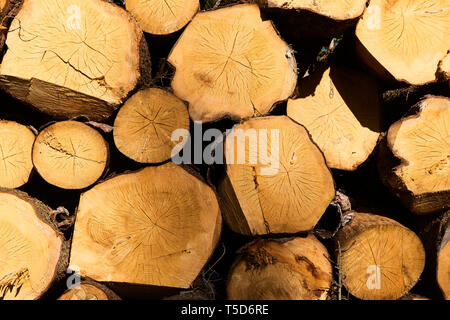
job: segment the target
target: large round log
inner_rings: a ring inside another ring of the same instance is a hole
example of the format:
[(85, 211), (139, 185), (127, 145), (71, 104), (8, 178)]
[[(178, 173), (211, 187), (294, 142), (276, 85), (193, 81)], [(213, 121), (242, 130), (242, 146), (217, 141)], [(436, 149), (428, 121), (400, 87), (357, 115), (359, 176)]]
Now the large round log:
[(425, 260), (425, 250), (420, 240), (415, 233), (392, 219), (374, 214), (351, 211), (346, 213), (345, 219), (349, 221), (338, 232), (335, 236), (337, 260), (344, 286), (355, 297), (366, 300), (388, 300), (397, 299), (405, 295), (417, 282), (424, 268)]
[(149, 53), (142, 31), (126, 11), (106, 1), (100, 0), (80, 0), (75, 3), (69, 0), (24, 0), (10, 25), (6, 42), (7, 49), (0, 67), (0, 87), (16, 98), (34, 107), (59, 119), (65, 119), (83, 116), (95, 121), (107, 119), (135, 88), (149, 81)]
[(175, 94), (190, 104), (189, 110), (191, 118), (195, 121), (215, 121), (224, 118), (240, 119), (269, 113), (277, 102), (287, 99), (292, 93), (296, 85), (297, 75), (296, 63), (291, 49), (279, 36), (270, 21), (262, 21), (258, 5), (242, 4), (199, 13), (187, 27), (169, 55), (168, 60), (176, 69), (172, 84)]
[(79, 270), (80, 274), (96, 281), (121, 283), (127, 285), (149, 285), (166, 287), (187, 288), (191, 285), (211, 255), (218, 241), (221, 228), (221, 216), (216, 196), (212, 189), (202, 181), (176, 165), (170, 163), (157, 167), (148, 167), (137, 172), (119, 175), (97, 185), (81, 195), (76, 221), (71, 251), (70, 265)]
[(286, 116), (271, 116), (267, 117), (249, 119), (234, 127), (226, 138), (225, 143), (226, 172), (219, 182), (218, 188), (225, 220), (233, 231), (244, 234), (251, 235), (275, 233), (295, 233), (301, 231), (311, 230), (319, 220), (335, 195), (334, 183), (331, 173), (326, 164), (322, 153), (312, 141), (306, 129)]
[[(395, 1), (371, 0), (362, 18), (359, 22), (356, 29), (357, 43), (357, 50), (363, 62), (378, 75), (387, 81), (400, 81), (415, 85), (420, 85), (434, 81), (439, 77), (437, 72), (441, 61), (445, 58), (450, 47), (450, 13), (448, 0), (401, 0)], [(450, 67), (446, 63), (445, 68)], [(449, 72), (448, 68), (445, 72)]]

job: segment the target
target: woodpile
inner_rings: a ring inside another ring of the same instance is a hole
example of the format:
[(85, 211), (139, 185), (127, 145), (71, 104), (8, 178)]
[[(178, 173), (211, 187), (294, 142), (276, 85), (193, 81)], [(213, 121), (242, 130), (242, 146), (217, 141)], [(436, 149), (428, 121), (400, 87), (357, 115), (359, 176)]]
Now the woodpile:
[(120, 1), (92, 0), (0, 0), (0, 300), (102, 300), (139, 299), (189, 300), (227, 299), (234, 300), (449, 300), (450, 296), (450, 4), (449, 0), (415, 0), (263, 1), (134, 0)]

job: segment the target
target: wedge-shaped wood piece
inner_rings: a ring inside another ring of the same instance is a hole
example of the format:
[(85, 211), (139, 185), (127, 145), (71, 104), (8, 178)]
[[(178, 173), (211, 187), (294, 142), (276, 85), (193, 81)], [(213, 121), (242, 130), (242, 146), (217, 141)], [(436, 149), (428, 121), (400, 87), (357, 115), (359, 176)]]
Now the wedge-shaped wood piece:
[(43, 179), (51, 184), (64, 189), (83, 189), (95, 183), (102, 175), (105, 171), (107, 167), (109, 159), (109, 148), (107, 143), (98, 131), (83, 123), (75, 121), (61, 121), (53, 124), (47, 127), (39, 133), (34, 144), (32, 156), (34, 166)]
[(119, 175), (97, 185), (82, 195), (78, 209), (72, 245), (70, 265), (79, 268), (82, 276), (86, 276), (96, 281), (100, 281), (182, 288), (188, 288), (197, 276), (212, 253), (218, 241), (221, 228), (221, 217), (216, 195), (210, 187), (180, 167), (170, 163), (157, 167), (149, 167), (136, 172)]
[(17, 188), (27, 183), (33, 168), (31, 153), (35, 137), (34, 133), (30, 129), (25, 126), (13, 121), (0, 120), (0, 187), (7, 188)]
[(380, 91), (376, 83), (370, 78), (358, 72), (342, 67), (333, 66), (323, 72), (317, 72), (307, 78), (301, 80), (299, 84), (299, 99), (288, 100), (287, 111), (288, 116), (306, 127), (315, 142), (324, 153), (328, 166), (332, 168), (352, 171), (365, 161), (375, 148), (380, 134), (381, 113)]
[(239, 255), (231, 269), (227, 285), (227, 299), (250, 300), (325, 300), (331, 285), (332, 277), (332, 268), (326, 248), (313, 235), (309, 235), (305, 238), (300, 237), (280, 239), (260, 239), (253, 242), (240, 249)]
[(75, 2), (68, 0), (24, 0), (9, 29), (6, 42), (7, 50), (0, 67), (0, 86), (13, 96), (57, 118), (70, 118), (78, 116), (85, 116), (95, 121), (108, 118), (136, 86), (143, 82), (148, 69), (148, 51), (142, 32), (137, 24), (126, 11), (106, 1), (98, 0), (82, 0)]
[(295, 88), (297, 77), (297, 69), (295, 59), (290, 48), (279, 36), (270, 21), (262, 21), (258, 5), (242, 4), (199, 13), (188, 26), (170, 53), (168, 60), (176, 69), (172, 84), (175, 94), (189, 103), (190, 116), (195, 121), (213, 121), (225, 118), (239, 119), (267, 114), (273, 107), (275, 103), (288, 98)]
[(222, 206), (225, 219), (233, 231), (249, 235), (276, 233), (293, 233), (312, 229), (318, 221), (335, 195), (334, 183), (331, 173), (326, 164), (322, 153), (312, 141), (306, 129), (286, 116), (272, 116), (250, 119), (234, 127), (225, 139), (226, 172), (219, 183), (218, 190), (221, 196)]
[(179, 30), (185, 26), (199, 10), (199, 0), (127, 0), (125, 3), (127, 9), (137, 20), (144, 31), (151, 34), (162, 35), (170, 34)]
[(353, 296), (366, 300), (388, 300), (397, 299), (405, 295), (417, 282), (424, 268), (425, 260), (425, 251), (421, 242), (415, 233), (393, 220), (379, 215), (349, 211), (345, 217), (349, 221), (336, 235), (336, 250), (338, 257), (338, 263), (344, 285)]
[(420, 85), (436, 80), (436, 75), (440, 61), (444, 59), (450, 47), (450, 0), (371, 0), (369, 5), (356, 28), (356, 35), (359, 41), (357, 46), (359, 54), (365, 63), (381, 76), (390, 80), (403, 81), (415, 85)]
[(27, 300), (38, 299), (47, 291), (54, 281), (59, 280), (64, 274), (67, 263), (68, 252), (61, 235), (48, 219), (51, 209), (40, 202), (27, 196), (21, 192), (0, 189), (0, 300)]
[(387, 136), (387, 150), (402, 162), (394, 167), (388, 163), (383, 164), (384, 158), (380, 163), (380, 173), (384, 182), (402, 201), (410, 210), (418, 214), (425, 214), (450, 209), (450, 99), (445, 97), (427, 96), (412, 109), (417, 113), (406, 117), (394, 123), (389, 129)]
[[(178, 130), (182, 130), (189, 131), (189, 116), (186, 104), (170, 93), (161, 89), (155, 88), (149, 88), (138, 92), (131, 97), (120, 110), (114, 122), (114, 141), (119, 151), (128, 157), (138, 162), (145, 163), (157, 163), (165, 161), (171, 158), (172, 154), (178, 153), (185, 144), (181, 144), (177, 145), (177, 141), (172, 141), (172, 133)], [(184, 141), (189, 140), (184, 136)]]

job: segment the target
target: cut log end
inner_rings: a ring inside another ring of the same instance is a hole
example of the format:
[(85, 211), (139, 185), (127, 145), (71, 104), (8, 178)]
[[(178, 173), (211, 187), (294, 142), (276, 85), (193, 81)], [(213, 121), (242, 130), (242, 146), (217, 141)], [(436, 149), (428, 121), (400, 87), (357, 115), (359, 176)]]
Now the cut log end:
[(64, 189), (83, 189), (95, 183), (102, 175), (105, 171), (108, 163), (109, 152), (107, 143), (99, 132), (87, 125), (76, 121), (63, 121), (50, 125), (39, 133), (34, 144), (32, 158), (33, 156), (33, 162), (38, 172), (44, 180), (51, 184)]
[(276, 102), (287, 99), (293, 92), (297, 78), (297, 70), (294, 56), (290, 48), (278, 35), (270, 21), (262, 21), (258, 5), (244, 4), (199, 13), (188, 26), (170, 53), (168, 60), (176, 69), (172, 84), (175, 94), (190, 103), (190, 117), (195, 121), (213, 121), (225, 118), (239, 119), (267, 114)]
[[(422, 214), (445, 210), (450, 208), (450, 179), (450, 149), (448, 141), (450, 134), (450, 98), (429, 96), (418, 104), (419, 113), (399, 120), (390, 127), (387, 137), (387, 146), (394, 156), (401, 159), (402, 163), (393, 170), (388, 169), (388, 176), (392, 172), (394, 176), (386, 179), (395, 192), (399, 194), (407, 207), (414, 212)], [(405, 192), (408, 194), (404, 196), (400, 194)]]
[(83, 281), (75, 288), (70, 289), (63, 293), (57, 300), (121, 300), (115, 293), (105, 286), (100, 284), (93, 281)]
[(246, 234), (293, 233), (312, 229), (318, 221), (333, 198), (335, 193), (333, 179), (321, 152), (311, 140), (305, 128), (284, 116), (273, 116), (247, 120), (236, 126), (226, 139), (226, 175), (219, 184), (219, 192), (222, 196), (225, 219), (234, 231)]
[(107, 119), (111, 114), (140, 82), (142, 77), (142, 55), (148, 55), (148, 50), (144, 47), (143, 34), (135, 21), (123, 9), (101, 0), (82, 0), (75, 4), (68, 0), (26, 0), (23, 4), (11, 24), (6, 42), (8, 48), (2, 62), (0, 69), (0, 86), (16, 98), (32, 105), (42, 111), (59, 118), (69, 118), (79, 116), (84, 116), (96, 121)]
[(228, 299), (249, 300), (325, 300), (331, 285), (332, 275), (332, 269), (327, 250), (314, 236), (309, 235), (305, 238), (296, 238), (272, 240), (256, 240), (240, 250), (240, 255), (232, 267), (227, 286), (227, 293)]
[(339, 0), (335, 1), (323, 0), (317, 0), (313, 1), (309, 0), (296, 0), (288, 2), (284, 0), (260, 0), (257, 2), (262, 2), (265, 7), (272, 8), (290, 9), (299, 10), (307, 10), (326, 17), (336, 20), (349, 20), (358, 18), (363, 14), (366, 4), (366, 0)]
[(31, 156), (31, 152), (35, 138), (34, 133), (27, 127), (12, 121), (6, 121), (0, 120), (0, 187), (7, 188), (17, 188), (27, 183), (33, 168)]
[(189, 22), (199, 9), (199, 0), (173, 0), (169, 1), (165, 0), (127, 0), (125, 4), (127, 9), (137, 20), (144, 31), (151, 34), (160, 35), (167, 35), (177, 31), (184, 27)]
[[(334, 66), (322, 72), (317, 72), (307, 78), (300, 81), (298, 99), (288, 101), (287, 110), (287, 115), (296, 121), (305, 126), (311, 135), (313, 140), (323, 152), (327, 163), (330, 168), (352, 171), (357, 169), (359, 165), (365, 161), (372, 152), (376, 145), (380, 134), (380, 120), (381, 104), (379, 98), (379, 89), (376, 82), (364, 75), (350, 69)], [(358, 87), (356, 93), (354, 87)]]
[(51, 285), (55, 279), (62, 254), (63, 242), (62, 238), (58, 232), (40, 217), (49, 215), (50, 209), (36, 200), (30, 201), (17, 194), (0, 189), (0, 248), (0, 262), (0, 300), (25, 300), (36, 299), (42, 296)]
[(170, 159), (173, 154), (177, 154), (181, 150), (184, 145), (172, 140), (172, 133), (179, 129), (184, 143), (188, 140), (186, 135), (189, 131), (189, 116), (186, 105), (180, 100), (169, 92), (155, 88), (151, 88), (140, 91), (130, 98), (120, 110), (116, 118), (114, 125), (114, 141), (119, 151), (128, 157), (138, 162), (145, 163), (158, 163)]
[(149, 167), (134, 173), (124, 174), (102, 182), (83, 194), (78, 208), (72, 245), (70, 265), (78, 267), (82, 275), (97, 281), (120, 282), (126, 284), (152, 285), (165, 287), (188, 288), (197, 276), (216, 246), (221, 228), (221, 218), (216, 196), (210, 187), (178, 166), (169, 163), (158, 167)]
[(398, 81), (402, 81), (415, 85), (419, 85), (435, 81), (439, 62), (445, 55), (450, 47), (450, 10), (448, 6), (448, 1), (412, 1), (408, 0), (394, 1), (372, 0), (357, 26), (356, 35), (362, 45), (359, 51), (363, 60), (376, 72), (380, 74), (388, 73), (393, 78)]
[(388, 300), (397, 299), (405, 295), (417, 282), (424, 268), (425, 258), (425, 252), (422, 244), (416, 234), (393, 220), (383, 217), (367, 213), (352, 212), (347, 213), (353, 218), (336, 234), (338, 262), (342, 274), (343, 284), (352, 295), (358, 298), (366, 300)]

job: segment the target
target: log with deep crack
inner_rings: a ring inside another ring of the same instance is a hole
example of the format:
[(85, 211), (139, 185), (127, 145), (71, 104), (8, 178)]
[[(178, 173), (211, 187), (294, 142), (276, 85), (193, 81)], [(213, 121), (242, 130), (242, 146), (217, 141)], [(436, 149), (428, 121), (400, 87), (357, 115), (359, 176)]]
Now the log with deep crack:
[(273, 233), (294, 233), (313, 229), (323, 214), (335, 195), (334, 182), (330, 171), (325, 162), (323, 154), (310, 138), (309, 134), (303, 126), (285, 116), (270, 116), (247, 120), (234, 127), (225, 140), (225, 147), (226, 171), (218, 184), (218, 190), (225, 220), (233, 231), (248, 235), (257, 235)]
[(0, 67), (0, 87), (16, 98), (58, 119), (67, 119), (79, 116), (84, 116), (97, 122), (109, 118), (114, 111), (136, 88), (149, 82), (150, 64), (148, 49), (142, 31), (133, 18), (124, 10), (104, 0), (80, 0), (76, 4), (68, 0), (24, 0), (21, 5), (9, 28), (6, 43), (7, 49)]
[(109, 160), (109, 146), (100, 133), (86, 124), (75, 121), (61, 121), (50, 125), (41, 131), (36, 138), (33, 148), (32, 155), (33, 163), (40, 176), (49, 183), (63, 189), (82, 189), (90, 186), (100, 179), (107, 168)]

